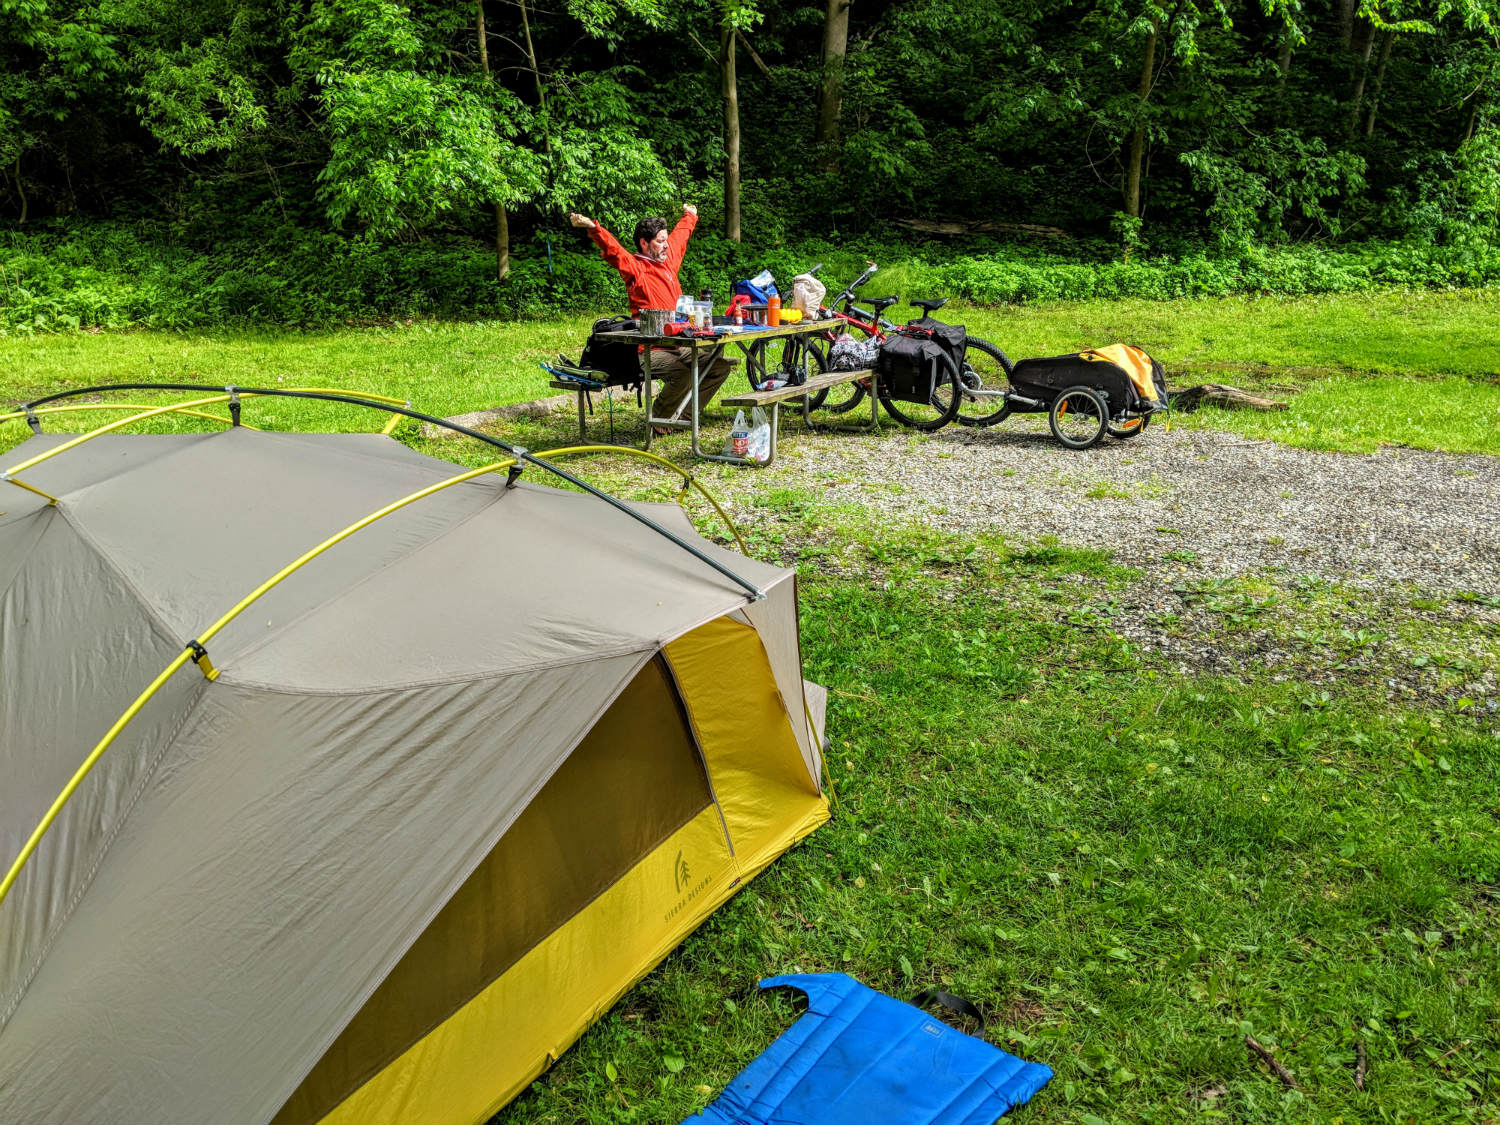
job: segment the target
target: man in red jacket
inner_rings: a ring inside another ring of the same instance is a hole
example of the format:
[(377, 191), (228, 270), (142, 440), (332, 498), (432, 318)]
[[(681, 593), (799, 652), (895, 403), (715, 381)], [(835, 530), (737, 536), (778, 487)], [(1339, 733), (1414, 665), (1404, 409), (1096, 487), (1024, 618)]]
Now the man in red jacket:
[[(593, 220), (574, 212), (569, 216), (572, 226), (586, 228), (590, 238), (600, 247), (604, 259), (619, 271), (626, 286), (631, 314), (646, 308), (674, 309), (681, 292), (677, 275), (698, 216), (695, 206), (685, 204), (682, 217), (669, 233), (665, 218), (645, 217), (636, 224), (633, 234), (639, 253), (630, 253), (611, 233)], [(649, 365), (652, 377), (665, 380), (665, 384), (655, 398), (653, 408), (658, 417), (677, 417), (691, 394), (691, 350), (687, 348), (651, 348)], [(699, 407), (707, 403), (727, 378), (734, 362), (717, 349), (700, 356)]]

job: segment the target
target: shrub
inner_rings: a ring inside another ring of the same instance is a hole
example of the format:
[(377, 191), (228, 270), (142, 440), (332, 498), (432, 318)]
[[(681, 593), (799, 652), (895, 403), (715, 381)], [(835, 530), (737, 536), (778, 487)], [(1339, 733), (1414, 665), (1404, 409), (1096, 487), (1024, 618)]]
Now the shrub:
[[(521, 318), (619, 307), (623, 296), (618, 277), (577, 232), (538, 233), (513, 248), (512, 272), (503, 284), (495, 282), (492, 249), (466, 237), (394, 245), (302, 226), (287, 218), (256, 212), (244, 215), (229, 239), (210, 223), (196, 229), (114, 221), (55, 225), (0, 240), (0, 331), (64, 331), (85, 328), (177, 328), (258, 323), (307, 326), (420, 316)], [(883, 264), (867, 294), (950, 295), (983, 305), (1090, 299), (1209, 297), (1243, 293), (1298, 295), (1396, 287), (1476, 287), (1500, 283), (1500, 249), (1479, 240), (1455, 240), (1447, 244), (1378, 243), (1332, 248), (1317, 246), (1249, 247), (1232, 254), (1211, 255), (1187, 245), (1121, 262), (1109, 244), (1078, 243), (1071, 253), (988, 240), (955, 245), (870, 240), (853, 247), (814, 237), (795, 242), (730, 243), (709, 230), (704, 222), (681, 273), (685, 292), (712, 289), (717, 303), (725, 303), (734, 281), (769, 267), (786, 288), (794, 275), (822, 262), (822, 278), (834, 294), (863, 269), (867, 256)]]

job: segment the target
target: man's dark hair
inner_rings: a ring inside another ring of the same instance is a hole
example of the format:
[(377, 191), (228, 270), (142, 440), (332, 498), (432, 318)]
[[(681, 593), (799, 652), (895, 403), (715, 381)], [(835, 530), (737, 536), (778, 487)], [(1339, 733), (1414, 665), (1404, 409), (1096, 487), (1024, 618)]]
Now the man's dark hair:
[(661, 231), (668, 228), (667, 220), (663, 217), (652, 216), (639, 219), (634, 229), (634, 236), (637, 246), (643, 241), (650, 242)]

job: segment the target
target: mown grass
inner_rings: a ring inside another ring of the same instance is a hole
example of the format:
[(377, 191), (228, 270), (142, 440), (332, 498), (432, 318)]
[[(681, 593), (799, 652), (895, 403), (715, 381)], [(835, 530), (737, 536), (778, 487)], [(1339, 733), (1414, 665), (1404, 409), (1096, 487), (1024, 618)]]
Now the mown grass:
[(1220, 429), (1306, 448), (1365, 453), (1387, 444), (1460, 453), (1500, 454), (1500, 382), (1454, 377), (1419, 379), (1389, 376), (1360, 376), (1341, 374), (1316, 380), (1299, 393), (1282, 397), (1290, 404), (1286, 411), (1266, 413), (1205, 408), (1195, 415), (1180, 415), (1173, 422), (1201, 428)]
[[(1076, 625), (1038, 595), (1120, 580), (1104, 559), (1054, 548), (1036, 556), (979, 546), (970, 562), (936, 567), (919, 531), (899, 573), (848, 578), (803, 575), (803, 644), (809, 675), (832, 689), (830, 766), (839, 800), (837, 817), (707, 923), (500, 1119), (504, 1122), (676, 1121), (704, 1103), (796, 1016), (786, 1000), (755, 995), (751, 982), (770, 973), (842, 971), (898, 997), (935, 985), (971, 997), (991, 1016), (991, 1040), (1055, 1068), (1056, 1079), (1016, 1121), (1490, 1121), (1497, 1096), (1500, 847), (1495, 830), (1500, 741), (1467, 715), (1386, 706), (1375, 694), (1318, 692), (1257, 678), (1177, 677), (1156, 669), (1102, 625)], [(1299, 1083), (1290, 1090), (1246, 1051), (1245, 1034), (1274, 1049)], [(1363, 1091), (1353, 1080), (1361, 1043), (1369, 1063)]]
[[(1315, 579), (1183, 577), (1184, 605), (1200, 618), (1159, 628), (1193, 630), (1230, 650), (1257, 630), (1304, 657), (1316, 684), (1245, 658), (1234, 675), (1182, 673), (1126, 638), (1119, 593), (1139, 578), (1106, 549), (961, 536), (874, 521), (857, 505), (824, 505), (820, 479), (765, 489), (746, 530), (753, 553), (799, 567), (806, 674), (829, 686), (836, 818), (718, 912), (499, 1119), (508, 1122), (674, 1122), (701, 1106), (796, 1017), (787, 999), (757, 994), (753, 981), (772, 972), (840, 970), (900, 997), (933, 983), (969, 996), (990, 1016), (990, 1040), (1053, 1067), (1058, 1076), (1015, 1121), (1494, 1122), (1500, 1098), (1500, 748), (1494, 708), (1458, 690), (1500, 660), (1500, 628), (1489, 602), (1396, 590), (1407, 612), (1372, 625), (1360, 592)], [(1329, 448), (1364, 448), (1372, 433), (1357, 411), (1391, 412), (1392, 395), (1458, 383), (1484, 393), (1500, 344), (1476, 299), (1428, 295), (1323, 300), (1275, 312), (1291, 326), (1325, 323), (1328, 333), (1274, 339), (1258, 302), (1151, 304), (1152, 322), (1117, 304), (975, 313), (972, 326), (1022, 354), (1046, 354), (1118, 337), (1148, 344), (1187, 364), (1317, 368), (1299, 402), (1327, 391), (1322, 411), (1252, 417), (1279, 441), (1320, 415)], [(527, 325), (406, 325), (320, 333), (131, 334), (0, 340), (0, 394), (12, 402), (66, 386), (151, 379), (246, 385), (337, 385), (398, 395), (437, 415), (534, 398), (545, 390), (535, 360), (579, 340), (583, 319)], [(246, 421), (297, 429), (375, 429), (383, 418), (325, 404), (254, 402)], [(1412, 394), (1407, 432), (1439, 449), (1477, 441), (1462, 420), (1489, 407), (1481, 396), (1456, 417)], [(1245, 1050), (1246, 1033), (1275, 1050), (1299, 1084), (1289, 1089)], [(1404, 663), (1427, 689), (1400, 703), (1383, 687), (1386, 671)], [(422, 442), (406, 427), (403, 440), (470, 464), (483, 454), (464, 442)], [(1379, 374), (1394, 340), (1421, 379), (1411, 384)], [(601, 469), (641, 495), (667, 496), (606, 460)], [(1398, 326), (1363, 343), (1351, 327), (1372, 315)], [(0, 427), (0, 448), (23, 439), (24, 425)], [(1080, 471), (1105, 503), (1120, 487), (1088, 476)], [(1359, 1050), (1369, 1059), (1363, 1090), (1354, 1085)], [(1241, 425), (1207, 413), (1193, 425)]]
[[(1012, 357), (1054, 354), (1118, 340), (1138, 342), (1166, 362), (1173, 385), (1209, 380), (1237, 383), (1252, 389), (1290, 380), (1303, 389), (1300, 394), (1269, 393), (1295, 403), (1286, 413), (1179, 420), (1317, 448), (1365, 450), (1381, 441), (1495, 453), (1496, 411), (1500, 409), (1500, 296), (1493, 290), (1442, 293), (1422, 291), (1294, 299), (1227, 298), (1168, 302), (1098, 301), (996, 309), (951, 305), (950, 318), (1001, 344)], [(113, 382), (178, 381), (213, 384), (347, 387), (410, 399), (419, 409), (445, 416), (543, 397), (551, 393), (537, 363), (562, 351), (576, 357), (591, 317), (534, 322), (402, 323), (359, 329), (296, 331), (79, 333), (31, 338), (0, 338), (0, 396), (13, 403), (68, 386)], [(368, 420), (345, 408), (262, 403), (256, 412), (299, 428), (362, 428)]]

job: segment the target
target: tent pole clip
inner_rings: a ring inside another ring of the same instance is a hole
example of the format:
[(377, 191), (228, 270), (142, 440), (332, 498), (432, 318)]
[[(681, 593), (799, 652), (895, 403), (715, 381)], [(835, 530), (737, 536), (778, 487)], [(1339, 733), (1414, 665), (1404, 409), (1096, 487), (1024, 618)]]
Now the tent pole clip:
[(508, 468), (505, 486), (507, 490), (514, 488), (524, 469), (524, 459), (529, 452), (525, 447), (516, 446), (513, 450), (517, 460)]
[(193, 659), (208, 680), (212, 681), (218, 678), (219, 672), (212, 663), (208, 656), (207, 650), (196, 638), (188, 642), (187, 646), (193, 653)]
[(223, 388), (230, 397), (228, 404), (232, 422), (232, 426), (236, 427), (240, 426), (241, 404), (238, 392), (232, 384)]
[(38, 435), (42, 433), (42, 428), (40, 420), (31, 406), (25, 406), (25, 418), (28, 425), (34, 434)]

